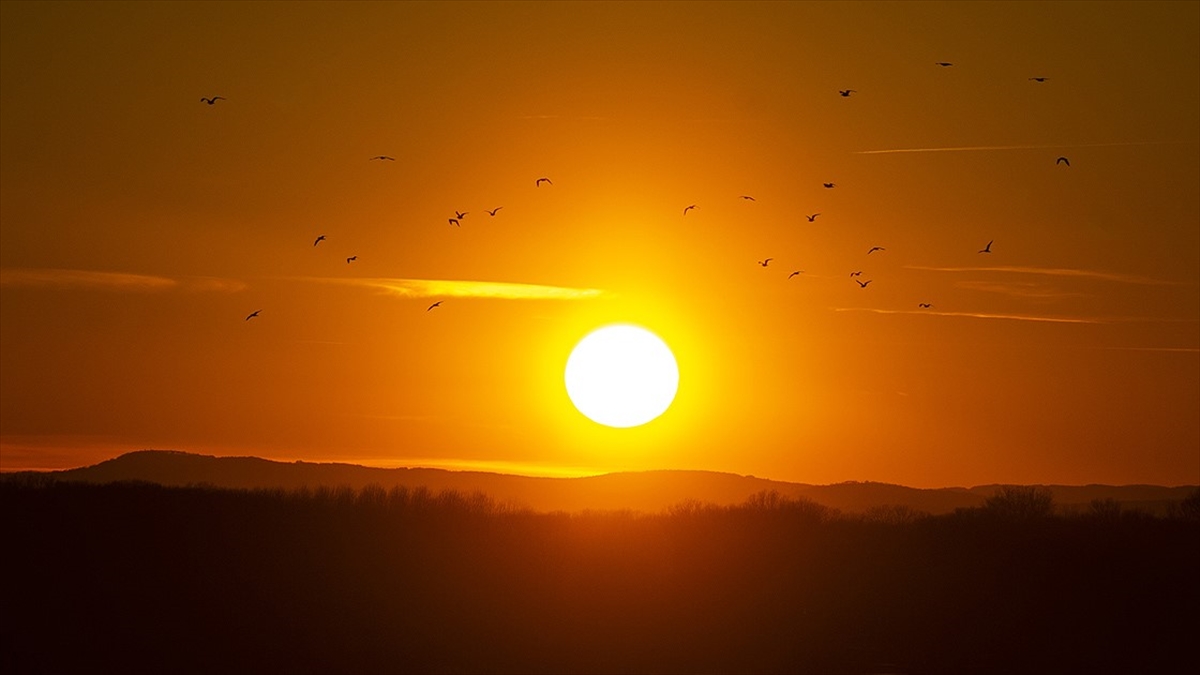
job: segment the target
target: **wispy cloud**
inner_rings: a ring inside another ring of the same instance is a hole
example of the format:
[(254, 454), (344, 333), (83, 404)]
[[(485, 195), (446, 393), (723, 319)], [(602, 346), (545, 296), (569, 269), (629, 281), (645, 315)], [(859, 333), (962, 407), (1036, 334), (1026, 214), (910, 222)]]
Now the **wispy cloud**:
[(235, 292), (245, 289), (245, 284), (241, 281), (211, 277), (182, 277), (178, 278), (128, 273), (46, 268), (9, 268), (0, 270), (0, 287), (71, 290), (92, 290), (143, 293), (149, 293), (176, 290), (203, 292)]
[(598, 121), (607, 120), (607, 117), (597, 116), (560, 115), (552, 114), (532, 114), (530, 115), (520, 115), (517, 119), (530, 120), (542, 120), (559, 119), (582, 120)]
[(1137, 141), (1129, 142), (1092, 143), (1076, 144), (1039, 144), (1017, 145), (981, 146), (961, 146), (922, 148), (906, 148), (856, 151), (852, 154), (884, 154), (907, 153), (952, 152), (983, 151), (993, 151), (1039, 149), (1059, 149), (1099, 147), (1153, 146), (1158, 145), (1184, 145), (1193, 143), (1184, 141)]
[(241, 291), (247, 289), (247, 284), (239, 280), (213, 277), (184, 277), (180, 281), (183, 290), (198, 292), (224, 292), (229, 293)]
[(533, 477), (574, 478), (601, 475), (607, 472), (595, 468), (557, 465), (545, 463), (531, 462), (461, 459), (441, 458), (413, 458), (381, 460), (377, 458), (362, 458), (364, 459), (340, 460), (368, 466), (377, 466), (385, 468), (434, 468), (455, 471), (469, 471), (501, 473)]
[(966, 312), (951, 312), (931, 310), (899, 310), (868, 308), (845, 308), (833, 307), (832, 311), (843, 312), (865, 312), (881, 314), (914, 314), (938, 316), (1020, 321), (1054, 323), (1081, 324), (1098, 324), (1107, 323), (1107, 320), (1091, 318), (1041, 316), (1029, 315), (1001, 314)]
[(307, 278), (305, 280), (370, 288), (402, 297), (415, 298), (434, 298), (459, 297), (522, 300), (575, 300), (596, 298), (608, 293), (599, 289), (580, 288), (488, 281), (388, 278)]
[(1122, 283), (1145, 285), (1178, 285), (1178, 282), (1169, 281), (1134, 275), (1065, 268), (1045, 268), (1006, 266), (986, 267), (950, 267), (906, 266), (906, 269), (954, 273), (990, 272), (1082, 278)]
[(1108, 350), (1121, 351), (1161, 352), (1174, 353), (1200, 354), (1200, 348), (1193, 347), (1185, 348), (1159, 347), (1100, 347), (1100, 349)]
[(1040, 300), (1056, 300), (1073, 297), (1080, 297), (1087, 294), (1059, 290), (1034, 282), (999, 282), (977, 281), (957, 281), (954, 286), (976, 291), (1002, 294), (1016, 297)]

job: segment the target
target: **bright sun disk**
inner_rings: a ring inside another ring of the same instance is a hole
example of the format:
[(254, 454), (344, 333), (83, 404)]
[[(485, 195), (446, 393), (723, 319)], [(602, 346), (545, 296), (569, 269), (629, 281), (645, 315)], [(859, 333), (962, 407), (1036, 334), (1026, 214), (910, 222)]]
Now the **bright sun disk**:
[(565, 381), (568, 395), (577, 409), (590, 419), (606, 426), (622, 428), (644, 424), (660, 416), (671, 404), (678, 388), (679, 372), (674, 356), (664, 341), (647, 329), (627, 324), (604, 326), (588, 334), (576, 345), (567, 361), (565, 372)]

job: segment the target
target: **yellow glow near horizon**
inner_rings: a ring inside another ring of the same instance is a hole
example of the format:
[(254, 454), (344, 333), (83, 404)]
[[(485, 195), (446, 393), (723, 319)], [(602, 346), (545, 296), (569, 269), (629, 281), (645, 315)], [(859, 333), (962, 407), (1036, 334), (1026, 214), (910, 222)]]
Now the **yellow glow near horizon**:
[(679, 379), (678, 366), (670, 349), (658, 336), (641, 327), (619, 323), (598, 329), (583, 338), (573, 350), (566, 364), (565, 381), (568, 395), (577, 409), (590, 419), (606, 426), (624, 428), (644, 424), (660, 416), (671, 405), (677, 391)]

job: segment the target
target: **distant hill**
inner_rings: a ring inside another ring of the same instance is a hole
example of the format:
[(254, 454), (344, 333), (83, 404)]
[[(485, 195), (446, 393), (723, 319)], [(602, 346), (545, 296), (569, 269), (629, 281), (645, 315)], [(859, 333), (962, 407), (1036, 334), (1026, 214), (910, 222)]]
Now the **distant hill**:
[[(498, 502), (544, 511), (567, 511), (628, 509), (653, 513), (689, 499), (720, 505), (739, 504), (755, 493), (771, 490), (792, 498), (803, 497), (845, 512), (861, 512), (875, 506), (898, 505), (933, 514), (949, 513), (958, 508), (979, 506), (1002, 485), (961, 488), (919, 489), (875, 482), (850, 482), (828, 485), (794, 483), (718, 472), (670, 470), (623, 472), (580, 478), (533, 477), (471, 471), (456, 471), (428, 468), (377, 468), (338, 463), (280, 462), (253, 457), (218, 457), (175, 451), (146, 450), (128, 453), (92, 466), (43, 474), (60, 480), (105, 483), (121, 481), (145, 481), (170, 486), (205, 485), (230, 488), (277, 488), (288, 489), (347, 486), (358, 489), (368, 485), (422, 487), (435, 491), (483, 492)], [(1094, 499), (1114, 499), (1129, 507), (1161, 514), (1168, 503), (1181, 500), (1196, 488), (1143, 485), (1110, 486), (1102, 485), (1072, 486), (1050, 485), (1057, 505), (1065, 509), (1084, 508)]]

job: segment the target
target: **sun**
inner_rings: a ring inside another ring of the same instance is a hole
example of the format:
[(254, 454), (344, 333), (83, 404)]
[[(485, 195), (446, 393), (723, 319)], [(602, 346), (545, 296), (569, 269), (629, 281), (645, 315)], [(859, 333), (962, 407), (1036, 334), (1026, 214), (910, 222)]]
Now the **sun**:
[(625, 428), (644, 424), (660, 416), (672, 404), (678, 388), (679, 372), (675, 357), (665, 342), (647, 329), (630, 324), (616, 324), (599, 328), (585, 336), (574, 348), (566, 363), (565, 380), (568, 396), (579, 411), (591, 420), (610, 427)]

